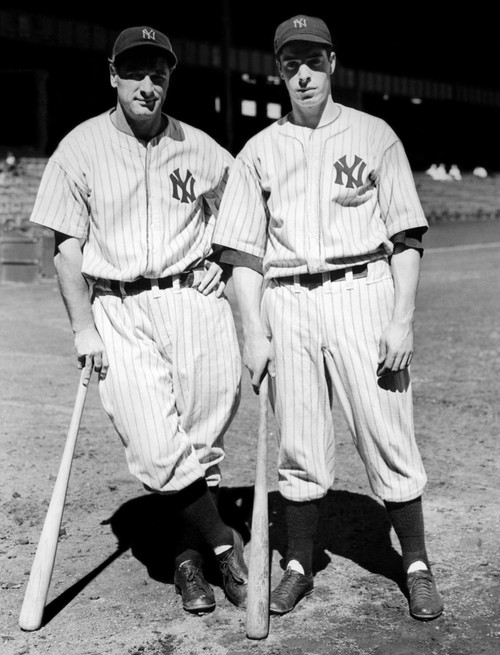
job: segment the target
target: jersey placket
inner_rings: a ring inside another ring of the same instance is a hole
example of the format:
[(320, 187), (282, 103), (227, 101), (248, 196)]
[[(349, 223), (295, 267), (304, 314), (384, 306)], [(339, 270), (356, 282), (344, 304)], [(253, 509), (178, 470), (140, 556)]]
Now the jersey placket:
[(306, 188), (306, 208), (307, 214), (306, 218), (308, 230), (308, 246), (306, 258), (307, 262), (308, 272), (313, 273), (320, 272), (325, 267), (322, 258), (321, 231), (320, 226), (320, 201), (321, 153), (322, 149), (321, 144), (321, 136), (318, 131), (313, 129), (307, 138), (305, 162), (307, 179)]
[(161, 226), (155, 201), (155, 197), (151, 180), (151, 174), (152, 162), (154, 165), (154, 149), (155, 141), (153, 140), (146, 145), (145, 169), (145, 183), (147, 214), (147, 266), (148, 276), (157, 277), (161, 274), (162, 266), (160, 259), (161, 253), (160, 243), (162, 243), (161, 232)]

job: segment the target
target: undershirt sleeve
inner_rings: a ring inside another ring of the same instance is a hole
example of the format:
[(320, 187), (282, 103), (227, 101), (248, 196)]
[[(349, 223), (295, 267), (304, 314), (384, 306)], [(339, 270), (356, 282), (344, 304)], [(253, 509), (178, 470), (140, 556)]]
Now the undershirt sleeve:
[(427, 228), (423, 227), (418, 228), (413, 228), (402, 231), (395, 234), (390, 238), (394, 245), (401, 249), (413, 248), (419, 251), (421, 258), (424, 250), (422, 238)]
[(262, 258), (256, 256), (239, 250), (215, 244), (214, 245), (214, 254), (209, 258), (213, 261), (217, 261), (221, 266), (227, 265), (234, 266), (244, 266), (252, 269), (262, 274)]

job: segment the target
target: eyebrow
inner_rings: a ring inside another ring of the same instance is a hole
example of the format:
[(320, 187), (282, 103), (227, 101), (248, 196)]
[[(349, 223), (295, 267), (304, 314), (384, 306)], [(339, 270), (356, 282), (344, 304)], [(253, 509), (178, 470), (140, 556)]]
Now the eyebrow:
[(161, 75), (165, 75), (168, 71), (162, 66), (152, 66), (137, 64), (139, 65), (129, 65), (125, 64), (125, 65), (114, 67), (118, 74), (135, 73), (154, 74)]
[(303, 49), (292, 51), (288, 54), (283, 54), (282, 57), (284, 60), (302, 58), (304, 57), (309, 58), (320, 56), (325, 52), (325, 49), (320, 47), (313, 47), (309, 49)]

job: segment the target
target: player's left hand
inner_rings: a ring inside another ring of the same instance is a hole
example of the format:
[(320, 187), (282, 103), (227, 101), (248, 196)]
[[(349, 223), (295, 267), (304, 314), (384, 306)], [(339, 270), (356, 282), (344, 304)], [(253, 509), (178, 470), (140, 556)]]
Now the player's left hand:
[(413, 354), (413, 329), (411, 323), (393, 321), (388, 326), (383, 333), (380, 340), (377, 372), (377, 376), (381, 377), (394, 374), (406, 368), (410, 365)]
[(205, 261), (205, 273), (198, 287), (197, 286), (198, 291), (204, 295), (208, 295), (214, 291), (216, 296), (218, 297), (222, 296), (225, 288), (226, 282), (223, 275), (224, 272), (220, 265), (214, 262)]

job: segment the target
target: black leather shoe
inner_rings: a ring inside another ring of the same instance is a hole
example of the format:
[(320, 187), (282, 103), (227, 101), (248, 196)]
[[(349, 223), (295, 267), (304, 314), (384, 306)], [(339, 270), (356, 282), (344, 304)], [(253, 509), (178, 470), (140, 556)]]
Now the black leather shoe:
[(278, 586), (272, 591), (270, 601), (270, 609), (271, 613), (280, 615), (291, 611), (302, 598), (309, 595), (313, 592), (314, 583), (312, 574), (305, 575), (291, 569), (287, 568)]
[(205, 613), (213, 610), (216, 604), (213, 590), (204, 577), (200, 567), (194, 560), (187, 560), (177, 567), (174, 576), (174, 581), (177, 593), (181, 594), (183, 606), (184, 610), (194, 613)]
[(407, 575), (407, 587), (409, 594), (409, 603), (410, 613), (414, 618), (426, 620), (434, 619), (438, 617), (442, 614), (444, 607), (443, 601), (437, 589), (433, 574), (428, 570), (419, 570)]
[(222, 576), (223, 586), (226, 596), (230, 602), (237, 606), (244, 607), (247, 599), (248, 573), (247, 565), (244, 560), (244, 545), (241, 537), (233, 528), (234, 546), (228, 550), (217, 556), (217, 558)]

